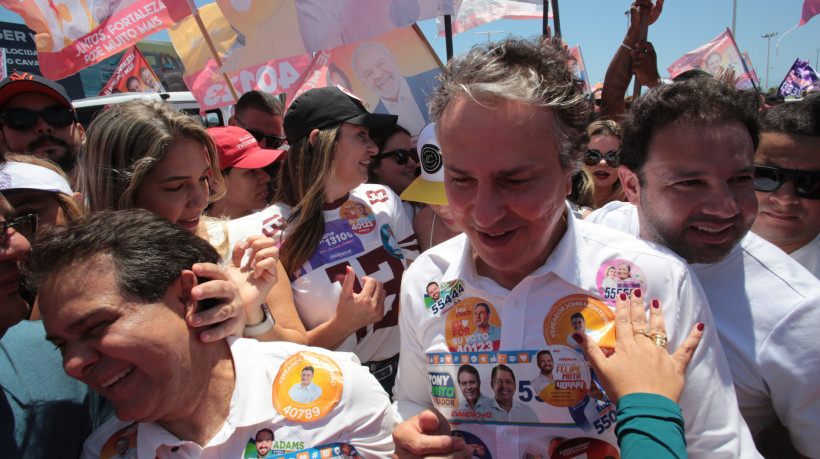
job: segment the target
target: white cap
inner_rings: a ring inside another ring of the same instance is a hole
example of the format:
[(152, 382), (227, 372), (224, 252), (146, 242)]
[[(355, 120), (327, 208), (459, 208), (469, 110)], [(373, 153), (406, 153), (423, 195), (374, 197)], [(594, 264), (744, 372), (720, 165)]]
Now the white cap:
[(7, 195), (36, 191), (44, 191), (61, 193), (71, 196), (73, 193), (67, 181), (59, 174), (45, 167), (33, 164), (20, 162), (6, 162), (0, 169), (0, 191)]
[(444, 175), (442, 155), (440, 147), (435, 135), (435, 123), (430, 123), (422, 129), (418, 137), (419, 154), (421, 165), (421, 175), (414, 180), (401, 194), (400, 199), (431, 204), (444, 205), (448, 204), (444, 187)]

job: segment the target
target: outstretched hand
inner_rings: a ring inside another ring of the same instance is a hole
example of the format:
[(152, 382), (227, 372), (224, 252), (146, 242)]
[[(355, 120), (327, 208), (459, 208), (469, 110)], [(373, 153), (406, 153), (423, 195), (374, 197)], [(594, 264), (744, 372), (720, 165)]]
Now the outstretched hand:
[(621, 293), (616, 300), (615, 323), (616, 337), (615, 354), (607, 358), (591, 337), (574, 332), (573, 338), (580, 343), (583, 351), (610, 399), (614, 400), (631, 393), (652, 393), (664, 396), (676, 402), (680, 399), (684, 384), (685, 371), (702, 337), (704, 324), (698, 323), (674, 354), (670, 355), (664, 347), (655, 343), (656, 341), (665, 343), (666, 334), (661, 305), (658, 300), (652, 300), (650, 308), (650, 319), (647, 323), (641, 289), (634, 289), (628, 299), (626, 293)]

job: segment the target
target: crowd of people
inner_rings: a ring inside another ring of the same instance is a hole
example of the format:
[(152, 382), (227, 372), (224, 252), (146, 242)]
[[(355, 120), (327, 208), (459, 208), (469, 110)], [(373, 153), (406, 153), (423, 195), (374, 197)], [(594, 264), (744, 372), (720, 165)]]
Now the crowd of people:
[[(0, 349), (0, 447), (8, 457), (324, 457), (762, 457), (820, 457), (815, 427), (820, 407), (820, 357), (809, 344), (820, 310), (820, 97), (764, 108), (759, 95), (702, 72), (674, 81), (658, 78), (652, 44), (641, 40), (632, 26), (609, 67), (597, 115), (570, 71), (569, 54), (559, 39), (509, 39), (476, 47), (448, 63), (427, 102), (432, 122), (416, 133), (405, 128), (400, 116), (370, 113), (358, 97), (338, 87), (312, 88), (285, 107), (272, 95), (250, 90), (238, 100), (228, 126), (211, 128), (161, 102), (132, 101), (104, 109), (87, 128), (79, 124), (63, 86), (36, 75), (16, 73), (0, 82), (0, 243)], [(626, 107), (623, 93), (632, 74), (652, 89)], [(663, 3), (638, 0), (631, 11), (655, 21)]]

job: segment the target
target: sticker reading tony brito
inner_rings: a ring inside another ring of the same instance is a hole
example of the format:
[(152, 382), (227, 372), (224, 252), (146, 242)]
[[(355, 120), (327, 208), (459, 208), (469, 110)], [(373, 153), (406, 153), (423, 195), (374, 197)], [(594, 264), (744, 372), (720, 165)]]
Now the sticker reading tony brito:
[(608, 305), (614, 306), (618, 294), (623, 293), (630, 295), (632, 291), (636, 288), (646, 289), (646, 277), (642, 270), (636, 265), (625, 259), (616, 259), (603, 263), (600, 267), (596, 277), (596, 285), (601, 296)]
[(544, 320), (543, 327), (545, 342), (549, 345), (563, 345), (578, 349), (581, 345), (572, 338), (572, 334), (576, 332), (581, 333), (592, 339), (607, 353), (613, 351), (615, 342), (614, 323), (614, 314), (609, 306), (596, 298), (583, 294), (574, 294), (561, 298), (551, 307)]
[(500, 346), (501, 330), (501, 322), (498, 314), (490, 303), (480, 298), (468, 298), (461, 301), (451, 308), (447, 315), (446, 324), (446, 338), (449, 350), (453, 352), (474, 352), (498, 350)]
[(273, 384), (273, 402), (276, 409), (288, 419), (299, 422), (308, 422), (316, 420), (328, 414), (339, 401), (343, 388), (343, 376), (340, 368), (331, 358), (312, 352), (304, 351), (293, 355), (282, 364)]

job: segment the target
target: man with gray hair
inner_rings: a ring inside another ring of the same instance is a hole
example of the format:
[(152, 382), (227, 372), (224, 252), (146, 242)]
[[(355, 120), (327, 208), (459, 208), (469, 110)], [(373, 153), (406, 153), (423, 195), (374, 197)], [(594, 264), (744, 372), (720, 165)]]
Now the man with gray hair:
[[(656, 345), (678, 347), (692, 327), (705, 325), (705, 334), (686, 373), (687, 383), (680, 401), (687, 428), (688, 453), (693, 457), (739, 457), (755, 449), (737, 407), (731, 377), (704, 297), (687, 266), (673, 254), (646, 243), (573, 218), (564, 200), (571, 190), (571, 175), (580, 168), (579, 141), (589, 116), (586, 100), (577, 88), (567, 65), (569, 55), (557, 41), (540, 42), (512, 39), (485, 45), (449, 62), (430, 104), (442, 153), (447, 198), (453, 215), (464, 233), (426, 252), (404, 273), (400, 317), (401, 343), (399, 374), (394, 392), (397, 409), (405, 422), (394, 431), (397, 455), (470, 454), (463, 439), (441, 435), (453, 432), (469, 439), (478, 438), (491, 457), (522, 457), (530, 446), (549, 436), (566, 439), (555, 452), (618, 456), (614, 428), (615, 407), (608, 399), (588, 401), (584, 398), (592, 383), (588, 365), (581, 355), (566, 346), (571, 314), (582, 311), (597, 319), (586, 324), (590, 330), (601, 332), (600, 345), (608, 349), (614, 315), (610, 305), (600, 301), (602, 273), (617, 260), (627, 261), (644, 273), (655, 274), (634, 292), (664, 312), (666, 330), (635, 327)], [(540, 402), (534, 398), (529, 379), (507, 389), (518, 403), (533, 409), (538, 420), (524, 424), (496, 418), (479, 424), (446, 424), (432, 409), (449, 421), (458, 401), (448, 396), (458, 365), (467, 357), (487, 382), (495, 365), (501, 362), (520, 374), (529, 374), (529, 367), (545, 344), (564, 351), (555, 364), (564, 381), (556, 387), (556, 397)], [(471, 343), (464, 340), (474, 329), (467, 318), (479, 301), (495, 309), (501, 330), (499, 342)], [(432, 282), (461, 286), (453, 300), (435, 312), (424, 305), (424, 287)], [(594, 411), (595, 419), (588, 419), (583, 412)]]

